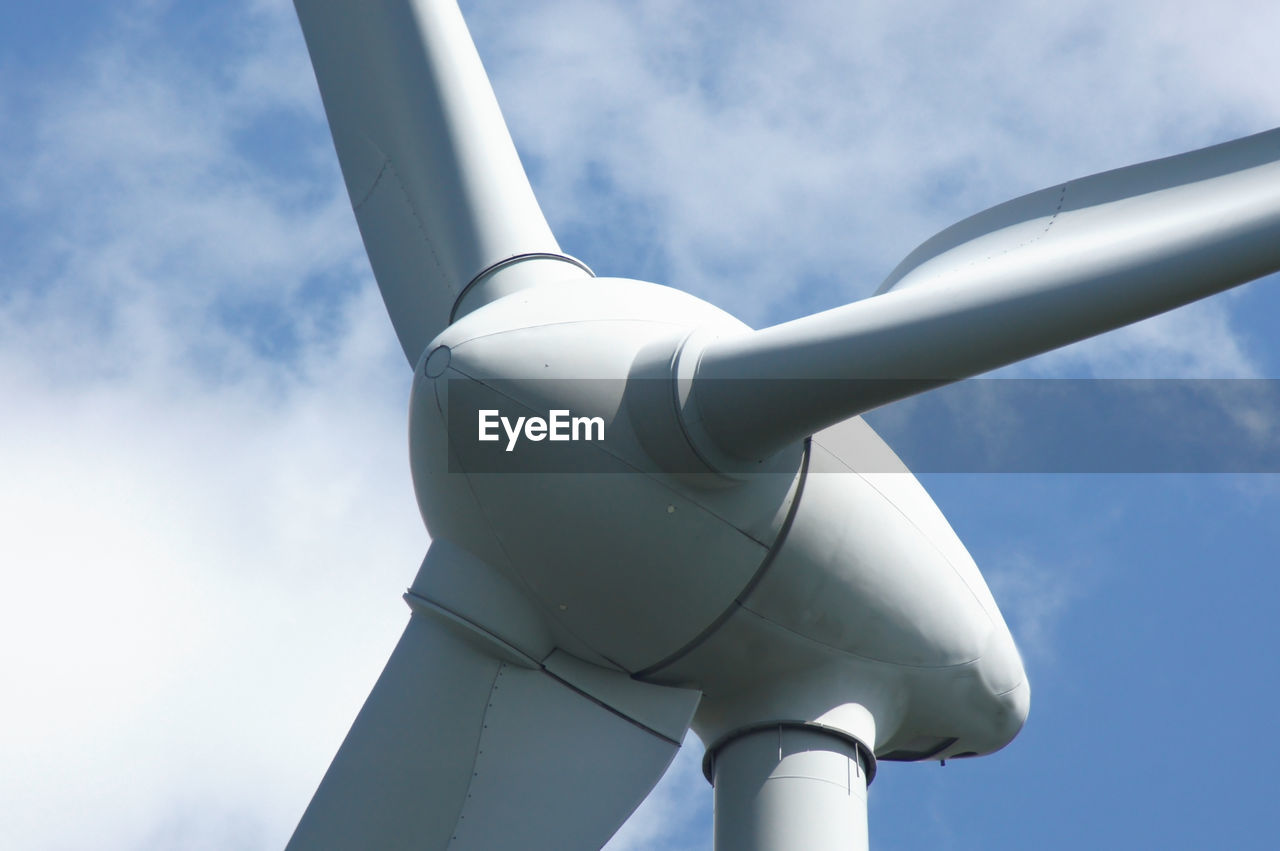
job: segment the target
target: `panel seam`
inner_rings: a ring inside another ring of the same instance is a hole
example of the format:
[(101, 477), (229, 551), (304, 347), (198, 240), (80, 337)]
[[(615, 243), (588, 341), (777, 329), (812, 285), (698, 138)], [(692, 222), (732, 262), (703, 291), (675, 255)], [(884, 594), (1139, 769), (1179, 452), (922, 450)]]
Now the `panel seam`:
[(784, 545), (799, 509), (808, 475), (812, 438), (806, 438), (795, 494), (779, 532), (754, 574), (720, 615), (707, 627), (690, 641), (670, 655), (654, 664), (633, 674), (633, 679), (641, 679), (653, 675), (690, 654), (709, 639), (740, 608), (746, 608), (745, 601), (762, 580)]
[(490, 710), (493, 706), (498, 685), (504, 671), (508, 667), (507, 663), (499, 661), (497, 669), (487, 697), (485, 709), (481, 716), (479, 736), (477, 740), (476, 752), (473, 758), (471, 775), (468, 779), (466, 790), (454, 822), (454, 826), (449, 842), (450, 847), (457, 840), (471, 795), (471, 790), (475, 779), (478, 775), (479, 759), (482, 754), (485, 740), (486, 721)]

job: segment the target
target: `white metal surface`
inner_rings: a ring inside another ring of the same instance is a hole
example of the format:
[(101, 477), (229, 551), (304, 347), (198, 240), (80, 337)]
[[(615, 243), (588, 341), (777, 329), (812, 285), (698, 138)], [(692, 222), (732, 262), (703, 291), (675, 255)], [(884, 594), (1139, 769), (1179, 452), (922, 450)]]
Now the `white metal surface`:
[[(504, 619), (522, 620), (521, 603), (500, 592), (458, 612), (434, 606), (416, 606), (406, 630), (317, 791), (290, 843), (289, 849), (489, 849), (518, 847), (548, 851), (600, 847), (643, 799), (674, 757), (700, 695), (695, 691), (650, 685), (553, 651), (546, 660), (506, 659), (509, 646), (536, 652), (539, 639), (536, 624), (512, 625)], [(440, 598), (475, 599), (466, 568), (476, 567), (473, 557), (437, 541), (414, 590)], [(510, 642), (490, 632), (486, 621), (508, 629)]]
[(535, 255), (535, 260), (506, 267), (483, 284), (491, 297), (546, 279), (584, 277), (589, 274), (573, 262), (551, 259), (561, 253), (536, 201), (455, 0), (363, 0), (296, 0), (295, 4), (313, 64), (349, 194), (383, 298), (409, 362), (414, 364), (429, 340), (445, 327), (468, 284), (494, 265), (514, 256)]
[(1028, 715), (1030, 690), (1014, 641), (975, 563), (925, 492), (909, 473), (861, 474), (858, 468), (870, 460), (880, 464), (890, 452), (861, 421), (848, 421), (816, 435), (789, 526), (749, 588), (743, 588), (726, 620), (684, 655), (648, 672), (656, 682), (697, 682), (705, 693), (692, 727), (709, 746), (766, 720), (821, 723), (867, 744), (876, 754), (893, 759), (938, 758), (987, 753), (1001, 748), (1016, 735)]
[[(670, 349), (699, 324), (742, 325), (686, 294), (642, 282), (598, 279), (533, 289), (483, 307), (452, 326), (431, 345), (449, 348), (448, 365), (431, 378), (423, 361), (416, 375), (411, 410), (411, 459), (421, 511), (430, 531), (494, 561), (542, 610), (562, 647), (579, 640), (591, 649), (576, 655), (608, 660), (629, 671), (642, 671), (679, 651), (725, 611), (756, 572), (783, 522), (794, 491), (798, 454), (773, 474), (757, 476), (752, 489), (705, 489), (673, 482), (649, 456), (632, 424), (627, 373), (638, 356), (653, 345)], [(499, 408), (513, 415), (545, 414), (556, 406), (603, 419), (608, 441), (575, 446), (571, 465), (543, 472), (522, 468), (524, 453), (498, 454), (502, 471), (475, 469), (460, 445), (475, 437), (472, 428), (479, 407)]]
[[(1280, 269), (1280, 129), (1209, 148), (1076, 180), (1002, 204), (944, 230), (906, 258), (875, 297), (707, 346), (700, 354), (694, 404), (708, 439), (733, 456), (758, 459), (823, 427), (933, 386), (975, 375), (1174, 308)], [(743, 421), (745, 404), (771, 414)], [(866, 380), (855, 388), (848, 380)]]
[(716, 753), (714, 767), (715, 807), (714, 850), (719, 851), (863, 851), (868, 848), (866, 767), (854, 743), (815, 729), (781, 725), (764, 727), (732, 740)]

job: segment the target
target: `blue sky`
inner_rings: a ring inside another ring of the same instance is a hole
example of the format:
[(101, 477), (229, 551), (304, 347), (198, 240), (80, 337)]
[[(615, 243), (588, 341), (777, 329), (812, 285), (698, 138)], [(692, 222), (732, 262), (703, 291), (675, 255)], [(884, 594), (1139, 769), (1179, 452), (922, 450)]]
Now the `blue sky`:
[[(249, 0), (209, 8), (149, 2), (16, 4), (0, 13), (0, 452), (0, 664), (7, 682), (0, 723), (0, 837), (19, 848), (277, 848), (283, 844), (408, 617), (399, 597), (427, 546), (408, 480), (404, 428), (409, 375), (371, 281), (290, 5)], [(685, 287), (762, 326), (869, 295), (903, 255), (937, 230), (992, 203), (1072, 177), (1213, 143), (1280, 125), (1279, 10), (1263, 3), (991, 4), (934, 3), (927, 13), (888, 2), (729, 3), (480, 0), (463, 4), (535, 187), (563, 246), (601, 272)], [(876, 848), (1272, 847), (1280, 630), (1276, 623), (1280, 485), (1274, 476), (932, 475), (923, 480), (983, 569), (1023, 649), (1033, 686), (1032, 715), (1020, 738), (998, 755), (946, 765), (884, 765), (871, 791), (871, 837)], [(1274, 278), (1018, 367), (1018, 376), (1280, 377), (1280, 282)], [(709, 848), (710, 801), (696, 740), (610, 848)]]

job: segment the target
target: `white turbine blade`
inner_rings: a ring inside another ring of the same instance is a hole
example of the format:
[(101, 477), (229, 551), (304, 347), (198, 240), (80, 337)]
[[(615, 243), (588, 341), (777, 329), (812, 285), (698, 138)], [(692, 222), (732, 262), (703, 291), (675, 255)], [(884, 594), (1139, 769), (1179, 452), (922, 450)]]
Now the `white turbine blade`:
[(1280, 129), (1225, 144), (1076, 180), (999, 205), (944, 230), (910, 254), (873, 298), (706, 346), (699, 361), (685, 418), (707, 439), (734, 458), (757, 460), (826, 426), (894, 400), (1008, 364), (1171, 309), (1280, 269)]
[(533, 260), (514, 273), (510, 265), (488, 295), (517, 288), (548, 269), (563, 277), (585, 274), (576, 261), (556, 262), (561, 252), (535, 199), (462, 16), (453, 0), (295, 0), (346, 184), (375, 276), (406, 356), (412, 364), (435, 335), (449, 323), (464, 290), (496, 265), (517, 257)]
[(544, 851), (592, 850), (602, 846), (643, 799), (668, 767), (696, 706), (699, 693), (645, 684), (555, 652), (540, 666), (525, 667), (488, 656), (447, 620), (416, 612), (287, 845), (290, 851), (370, 849), (414, 851), (517, 848)]

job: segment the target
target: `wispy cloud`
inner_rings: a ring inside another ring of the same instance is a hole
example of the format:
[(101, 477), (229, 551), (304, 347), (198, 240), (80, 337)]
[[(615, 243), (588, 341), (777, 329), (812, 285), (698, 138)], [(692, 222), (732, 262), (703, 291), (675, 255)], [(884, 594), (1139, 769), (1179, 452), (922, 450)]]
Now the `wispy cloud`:
[(1027, 663), (1039, 666), (1051, 665), (1054, 660), (1054, 649), (1061, 637), (1058, 630), (1072, 603), (1087, 594), (1089, 580), (1070, 564), (1044, 564), (1022, 552), (1007, 553), (999, 563), (984, 565), (984, 573), (993, 593), (998, 600)]
[[(1119, 330), (1051, 352), (1005, 370), (1006, 375), (1050, 377), (1139, 378), (1258, 378), (1266, 373), (1257, 356), (1261, 345), (1247, 334), (1232, 309), (1238, 298), (1238, 293), (1226, 293), (1211, 300), (1200, 302)], [(1256, 286), (1275, 285), (1273, 279)]]
[(1256, 86), (1240, 87), (1220, 68), (1202, 32), (1235, 29), (1257, 6), (1204, 11), (1138, 3), (1121, 9), (1100, 3), (1031, 12), (1017, 4), (932, 4), (927, 12), (877, 4), (806, 3), (742, 8), (721, 3), (586, 4), (565, 0), (549, 4), (478, 3), (473, 25), (518, 138), (537, 171), (545, 204), (575, 239), (618, 264), (617, 273), (659, 273), (672, 283), (717, 297), (757, 322), (773, 321), (867, 295), (910, 248), (950, 222), (1009, 197), (1069, 178), (1183, 150), (1269, 127), (1278, 98)]

